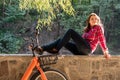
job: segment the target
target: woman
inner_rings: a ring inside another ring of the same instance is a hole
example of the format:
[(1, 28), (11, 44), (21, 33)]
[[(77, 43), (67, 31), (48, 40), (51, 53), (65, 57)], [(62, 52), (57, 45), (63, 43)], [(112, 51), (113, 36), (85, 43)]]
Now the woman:
[[(108, 59), (109, 57), (110, 59), (110, 55), (108, 49), (106, 45), (106, 43), (104, 35), (104, 31), (103, 26), (101, 22), (100, 18), (97, 14), (93, 13), (91, 13), (88, 18), (86, 23), (87, 25), (84, 30), (84, 32), (82, 36), (78, 34), (78, 33), (71, 29), (68, 30), (62, 38), (60, 38), (53, 42), (47, 45), (44, 45), (39, 48), (40, 53), (41, 52), (46, 51), (51, 53), (55, 53), (59, 52), (59, 51), (63, 46), (73, 53), (73, 54), (78, 55), (91, 55), (95, 50), (98, 44), (100, 44), (101, 47), (104, 54), (104, 57)], [(74, 42), (70, 42), (70, 39), (74, 40), (72, 41)]]

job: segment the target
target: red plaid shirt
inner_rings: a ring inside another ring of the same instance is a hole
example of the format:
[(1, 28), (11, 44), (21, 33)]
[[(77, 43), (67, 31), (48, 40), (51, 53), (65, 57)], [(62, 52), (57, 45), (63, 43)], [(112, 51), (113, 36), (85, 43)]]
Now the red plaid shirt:
[(86, 40), (87, 40), (90, 45), (92, 52), (92, 54), (95, 50), (98, 44), (99, 43), (103, 51), (109, 50), (108, 49), (106, 45), (106, 42), (103, 29), (98, 25), (95, 26), (88, 31), (90, 32), (86, 32), (81, 36)]

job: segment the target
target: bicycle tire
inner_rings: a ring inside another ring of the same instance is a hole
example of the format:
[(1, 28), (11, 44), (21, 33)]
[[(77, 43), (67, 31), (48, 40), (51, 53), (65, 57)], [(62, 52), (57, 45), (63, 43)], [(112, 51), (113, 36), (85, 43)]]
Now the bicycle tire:
[[(45, 68), (47, 69), (44, 69), (44, 72), (48, 80), (68, 80), (68, 77), (67, 79), (66, 75), (59, 71), (54, 69), (49, 68)], [(39, 77), (41, 76), (39, 72), (40, 71), (37, 71), (31, 76), (30, 80), (43, 80)]]

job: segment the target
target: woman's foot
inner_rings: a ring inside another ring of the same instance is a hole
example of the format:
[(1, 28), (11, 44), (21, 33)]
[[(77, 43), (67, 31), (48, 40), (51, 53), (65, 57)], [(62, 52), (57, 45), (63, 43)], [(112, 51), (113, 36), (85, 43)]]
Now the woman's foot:
[(36, 46), (33, 51), (35, 51), (33, 52), (41, 55), (43, 53), (43, 49), (40, 47)]
[(34, 47), (32, 44), (29, 46), (28, 45), (29, 50), (34, 52), (36, 55), (36, 53), (41, 55), (43, 53), (43, 49), (39, 46)]
[(57, 52), (59, 51), (55, 48), (51, 49), (55, 52)]
[(47, 50), (47, 52), (52, 53), (58, 53), (58, 50), (54, 48), (53, 49)]

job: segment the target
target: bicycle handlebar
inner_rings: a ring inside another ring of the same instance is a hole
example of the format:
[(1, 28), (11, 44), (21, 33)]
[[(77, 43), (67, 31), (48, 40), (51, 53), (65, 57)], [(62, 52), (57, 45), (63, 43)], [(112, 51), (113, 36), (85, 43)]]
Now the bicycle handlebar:
[[(57, 62), (58, 58), (57, 54), (55, 55), (47, 55), (37, 56), (39, 60), (41, 66), (50, 65), (51, 64), (55, 64)], [(39, 29), (36, 29), (36, 35), (35, 33), (36, 39), (37, 47), (36, 45), (35, 47), (33, 42), (29, 47), (29, 48), (32, 52), (34, 58), (36, 55), (36, 54), (40, 54), (38, 55), (43, 54), (39, 52), (42, 52), (38, 50), (40, 50), (39, 47)]]

